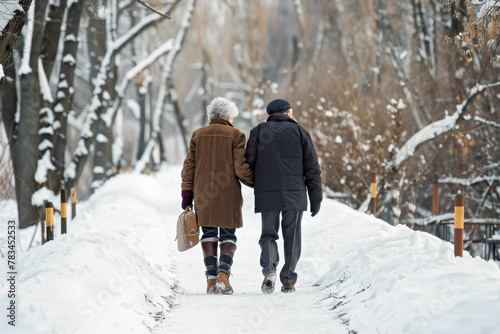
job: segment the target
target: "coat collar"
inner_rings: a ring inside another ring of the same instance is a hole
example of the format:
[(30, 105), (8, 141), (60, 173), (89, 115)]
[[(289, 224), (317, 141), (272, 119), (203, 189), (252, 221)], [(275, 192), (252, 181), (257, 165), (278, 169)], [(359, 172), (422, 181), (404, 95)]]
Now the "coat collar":
[(230, 122), (224, 119), (220, 118), (214, 118), (210, 121), (209, 125), (216, 124), (228, 125), (232, 127), (234, 127)]
[(269, 116), (266, 121), (269, 122), (277, 122), (288, 121), (292, 122), (297, 123), (297, 121), (289, 117), (288, 115), (280, 113), (274, 113)]

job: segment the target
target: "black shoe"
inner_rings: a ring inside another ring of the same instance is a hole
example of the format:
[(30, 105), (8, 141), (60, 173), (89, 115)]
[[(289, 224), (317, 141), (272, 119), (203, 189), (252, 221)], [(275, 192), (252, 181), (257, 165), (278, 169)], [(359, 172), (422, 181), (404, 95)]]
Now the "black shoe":
[(264, 293), (271, 293), (274, 291), (275, 287), (275, 282), (277, 277), (276, 275), (276, 271), (274, 270), (269, 270), (266, 274), (262, 283), (261, 287), (261, 291)]
[(295, 292), (295, 288), (294, 285), (283, 285), (281, 288), (281, 292), (286, 293), (290, 293)]

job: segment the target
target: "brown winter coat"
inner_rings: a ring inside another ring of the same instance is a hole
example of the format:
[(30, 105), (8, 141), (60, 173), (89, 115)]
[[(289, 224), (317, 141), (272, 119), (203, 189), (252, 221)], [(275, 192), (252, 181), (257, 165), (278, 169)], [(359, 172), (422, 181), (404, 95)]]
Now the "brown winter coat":
[(245, 158), (245, 147), (246, 139), (243, 133), (226, 120), (219, 118), (213, 118), (209, 125), (198, 129), (192, 135), (189, 150), (182, 169), (182, 190), (193, 190), (194, 206), (198, 219), (198, 226), (233, 228), (242, 227), (242, 210), (243, 199), (241, 193), (241, 186), (239, 180), (248, 185), (253, 185), (253, 173)]

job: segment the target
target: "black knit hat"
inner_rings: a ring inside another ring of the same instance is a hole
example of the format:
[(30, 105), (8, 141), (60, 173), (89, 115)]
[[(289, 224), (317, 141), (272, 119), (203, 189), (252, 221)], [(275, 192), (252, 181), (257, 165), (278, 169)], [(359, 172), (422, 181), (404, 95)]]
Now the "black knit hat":
[(269, 103), (266, 108), (267, 113), (270, 115), (276, 113), (283, 113), (292, 108), (289, 102), (283, 99), (276, 99), (269, 102)]

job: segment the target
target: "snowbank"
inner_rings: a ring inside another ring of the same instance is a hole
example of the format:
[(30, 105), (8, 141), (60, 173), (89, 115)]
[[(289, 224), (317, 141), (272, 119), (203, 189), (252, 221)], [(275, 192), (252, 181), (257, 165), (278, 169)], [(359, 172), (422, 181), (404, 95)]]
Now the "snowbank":
[[(4, 316), (0, 324), (0, 333), (132, 333), (143, 333), (155, 327), (158, 319), (162, 319), (175, 299), (172, 289), (176, 282), (172, 269), (174, 265), (169, 255), (170, 250), (163, 245), (172, 238), (168, 233), (165, 223), (170, 208), (166, 203), (165, 191), (166, 185), (157, 181), (154, 177), (123, 175), (111, 180), (85, 203), (78, 207), (78, 215), (68, 226), (69, 234), (61, 236), (57, 225), (55, 240), (18, 255), (17, 272), (17, 294), (18, 316), (15, 330), (7, 325)], [(2, 279), (1, 304), (4, 311), (7, 300), (7, 286)], [(2, 261), (0, 272), (2, 277), (6, 276), (6, 263)]]
[(313, 252), (326, 252), (330, 260), (320, 264), (328, 269), (316, 283), (322, 306), (332, 309), (333, 314), (348, 322), (350, 330), (360, 333), (500, 333), (500, 271), (497, 264), (492, 261), (487, 262), (479, 258), (472, 258), (466, 251), (463, 258), (455, 258), (452, 244), (441, 240), (427, 233), (412, 230), (404, 226), (393, 227), (378, 219), (353, 211), (341, 204), (328, 200), (322, 209), (333, 214), (323, 218), (322, 224), (318, 224), (308, 233), (320, 247)]

